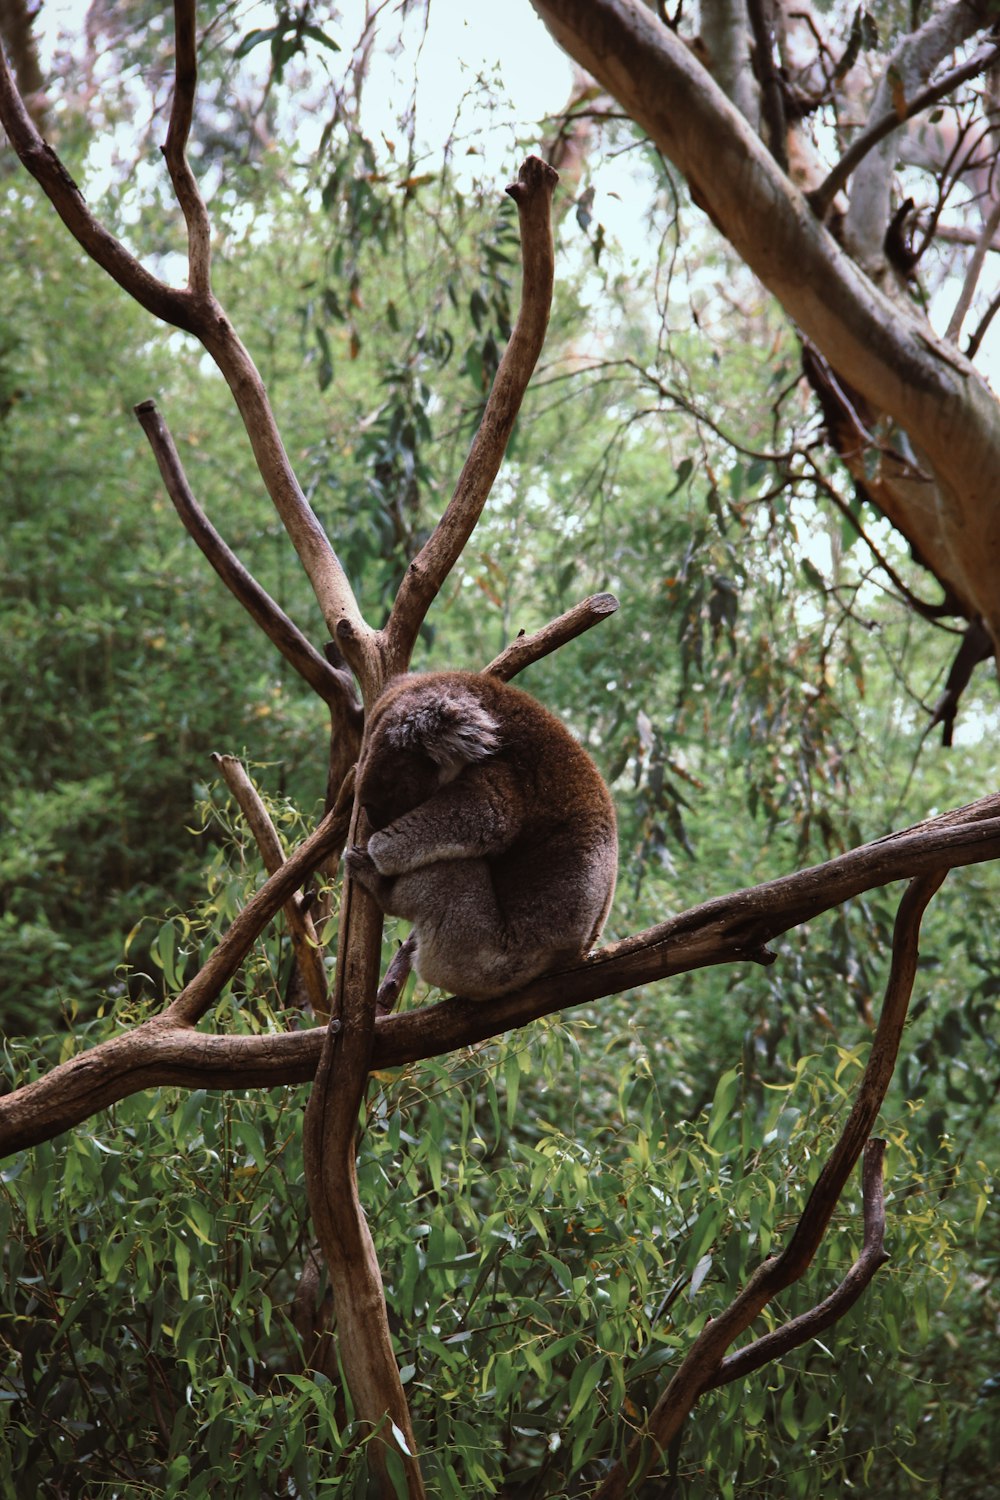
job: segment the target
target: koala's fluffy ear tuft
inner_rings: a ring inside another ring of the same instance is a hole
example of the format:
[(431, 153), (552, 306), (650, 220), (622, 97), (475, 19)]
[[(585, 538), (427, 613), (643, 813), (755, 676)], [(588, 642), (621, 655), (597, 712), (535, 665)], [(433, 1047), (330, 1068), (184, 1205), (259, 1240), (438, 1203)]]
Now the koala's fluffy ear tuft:
[(456, 776), (465, 765), (484, 760), (497, 752), (501, 744), (498, 722), (473, 693), (461, 685), (446, 684), (432, 695), (425, 690), (411, 709), (399, 704), (400, 715), (387, 728), (387, 739), (392, 748), (422, 752), (441, 767), (446, 779)]

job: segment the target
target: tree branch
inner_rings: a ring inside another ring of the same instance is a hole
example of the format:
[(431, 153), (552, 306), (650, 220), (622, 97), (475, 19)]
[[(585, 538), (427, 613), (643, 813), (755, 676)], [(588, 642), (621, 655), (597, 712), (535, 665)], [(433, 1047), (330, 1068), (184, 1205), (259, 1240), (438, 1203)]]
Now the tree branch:
[(550, 311), (554, 276), (554, 255), (551, 225), (551, 201), (558, 174), (538, 157), (528, 157), (507, 192), (517, 205), (521, 231), (522, 295), (517, 320), (496, 374), (476, 435), (448, 506), (433, 533), (406, 570), (384, 633), (390, 672), (404, 671), (420, 626), (434, 598), (456, 562), (475, 527), (499, 469), (522, 400), (542, 348)]
[(344, 709), (346, 697), (352, 713), (357, 711), (357, 705), (344, 679), (312, 645), (280, 607), (253, 577), (215, 529), (193, 495), (170, 432), (154, 401), (146, 400), (133, 409), (150, 443), (167, 492), (184, 525), (222, 581), (293, 668), (331, 708)]
[(772, 1298), (803, 1275), (821, 1242), (840, 1195), (872, 1129), (892, 1076), (916, 969), (920, 922), (925, 908), (945, 877), (939, 872), (916, 879), (908, 887), (900, 903), (894, 932), (892, 961), (882, 1012), (871, 1052), (851, 1114), (812, 1191), (787, 1248), (780, 1254), (765, 1259), (727, 1309), (704, 1327), (650, 1413), (641, 1435), (631, 1444), (626, 1459), (615, 1465), (595, 1494), (595, 1500), (620, 1500), (676, 1437), (700, 1394), (709, 1387), (729, 1346), (753, 1321)]
[(861, 1253), (837, 1288), (819, 1304), (724, 1358), (703, 1390), (712, 1390), (748, 1375), (810, 1341), (839, 1320), (859, 1299), (880, 1267), (891, 1259), (884, 1248), (885, 1214), (882, 1169), (886, 1142), (872, 1137), (865, 1143), (863, 1169), (863, 1244)]
[(169, 124), (163, 155), (188, 231), (189, 290), (197, 298), (207, 298), (211, 292), (211, 228), (207, 211), (186, 155), (187, 143), (192, 122), (197, 75), (195, 0), (175, 0), (175, 79)]
[(844, 186), (860, 164), (874, 148), (907, 121), (947, 97), (959, 84), (984, 72), (1000, 55), (1000, 44), (993, 44), (978, 51), (972, 59), (952, 70), (936, 83), (925, 88), (909, 99), (901, 110), (892, 108), (863, 129), (817, 189), (807, 194), (807, 199), (820, 220), (825, 220), (837, 193)]
[(135, 300), (157, 318), (190, 332), (195, 332), (196, 315), (187, 292), (170, 287), (149, 273), (91, 214), (79, 189), (57, 155), (43, 139), (24, 106), (9, 69), (4, 51), (0, 44), (0, 119), (21, 162), (39, 184), (65, 225), (87, 254)]
[[(238, 804), (258, 847), (265, 867), (271, 876), (285, 864), (285, 856), (277, 832), (264, 804), (241, 762), (231, 755), (214, 754), (213, 758)], [(322, 947), (311, 916), (305, 909), (299, 896), (295, 894), (283, 906), (300, 973), (313, 1014), (321, 1021), (328, 1021), (330, 1012)]]
[[(868, 119), (880, 123), (893, 114), (898, 125), (907, 111), (907, 101), (957, 47), (993, 22), (989, 0), (952, 0), (935, 11), (914, 31), (902, 37), (894, 49), (876, 87)], [(844, 226), (844, 241), (862, 265), (873, 270), (881, 270), (884, 258), (883, 245), (890, 218), (891, 188), (896, 155), (890, 131), (857, 165)]]
[[(198, 337), (226, 379), (244, 423), (265, 486), (309, 578), (331, 636), (345, 641), (337, 627), (348, 621), (351, 665), (370, 685), (378, 676), (378, 639), (364, 621), (343, 568), (299, 485), (286, 454), (260, 374), (214, 295), (204, 286), (208, 269), (207, 221), (191, 196), (193, 176), (185, 189), (186, 199), (182, 207), (188, 217), (189, 249), (193, 249), (190, 290), (170, 288), (153, 276), (92, 216), (79, 190), (53, 150), (42, 139), (24, 107), (0, 47), (0, 118), (25, 168), (35, 177), (80, 246), (138, 303), (159, 318)], [(180, 61), (182, 102), (172, 113), (171, 159), (182, 177), (190, 94), (195, 85), (192, 47), (185, 43)]]
[[(492, 1001), (447, 1000), (376, 1020), (370, 1063), (374, 1070), (391, 1069), (477, 1043), (546, 1015), (632, 987), (718, 964), (755, 960), (766, 942), (862, 892), (898, 880), (1000, 858), (1000, 795), (994, 795), (843, 854), (819, 866), (710, 900), (644, 932), (604, 948), (572, 968), (543, 977), (521, 991)], [(245, 956), (249, 942), (206, 977), (204, 969), (177, 999), (194, 992), (197, 1012), (179, 1030), (160, 1015), (128, 1035), (103, 1042), (0, 1100), (0, 1157), (50, 1138), (130, 1093), (162, 1084), (207, 1088), (242, 1088), (300, 1082), (315, 1075), (326, 1029), (261, 1037), (226, 1037), (185, 1029), (200, 1016)], [(335, 812), (341, 820), (320, 845), (301, 846), (239, 916), (222, 942), (226, 946), (239, 923), (241, 945), (249, 927), (259, 932), (297, 886), (289, 867), (300, 882), (345, 836), (344, 799)], [(311, 838), (315, 842), (330, 824), (329, 817)]]
[(483, 671), (504, 681), (508, 681), (534, 662), (555, 651), (568, 642), (592, 628), (617, 611), (620, 603), (612, 593), (601, 593), (588, 597), (531, 635), (521, 635), (504, 649)]

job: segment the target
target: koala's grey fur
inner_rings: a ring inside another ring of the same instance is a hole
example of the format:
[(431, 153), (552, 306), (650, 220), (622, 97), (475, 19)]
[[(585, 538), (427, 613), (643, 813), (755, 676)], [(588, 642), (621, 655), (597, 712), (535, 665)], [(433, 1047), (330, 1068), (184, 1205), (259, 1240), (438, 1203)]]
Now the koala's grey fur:
[(471, 998), (488, 998), (519, 987), (543, 972), (578, 959), (596, 942), (612, 902), (617, 868), (616, 822), (611, 797), (592, 760), (556, 718), (528, 695), (496, 679), (474, 673), (440, 672), (397, 678), (372, 707), (357, 773), (358, 796), (373, 830), (366, 849), (355, 846), (346, 853), (348, 872), (371, 892), (385, 912), (412, 920), (416, 943), (414, 967), (426, 982)]

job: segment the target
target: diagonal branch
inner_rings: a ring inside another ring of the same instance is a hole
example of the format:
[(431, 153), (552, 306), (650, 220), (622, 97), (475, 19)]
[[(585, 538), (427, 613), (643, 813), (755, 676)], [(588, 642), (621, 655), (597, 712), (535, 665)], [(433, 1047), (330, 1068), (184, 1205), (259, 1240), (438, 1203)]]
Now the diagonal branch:
[(890, 1259), (884, 1248), (885, 1213), (882, 1169), (886, 1141), (871, 1137), (864, 1146), (863, 1179), (863, 1244), (861, 1253), (837, 1288), (819, 1304), (724, 1358), (703, 1390), (712, 1390), (748, 1375), (810, 1341), (835, 1323), (855, 1304), (871, 1282), (878, 1269)]
[(483, 671), (504, 681), (508, 681), (534, 662), (553, 652), (601, 622), (617, 611), (620, 603), (612, 593), (601, 593), (588, 597), (531, 635), (521, 635), (501, 652)]
[(551, 225), (551, 198), (559, 175), (540, 158), (531, 156), (522, 164), (517, 180), (506, 189), (516, 203), (520, 220), (523, 274), (522, 297), (516, 323), (499, 366), (477, 432), (450, 501), (430, 538), (407, 568), (384, 633), (390, 672), (405, 670), (418, 630), (433, 600), (463, 550), (477, 522), (497, 474), (526, 389), (542, 348), (550, 312), (554, 275), (554, 255)]
[[(278, 834), (260, 796), (241, 763), (235, 756), (215, 754), (213, 758), (238, 804), (258, 847), (266, 869), (272, 876), (283, 866), (285, 857)], [(300, 896), (296, 893), (283, 906), (298, 966), (313, 1015), (323, 1021), (329, 1020), (329, 1005), (322, 947), (311, 916), (305, 908)]]
[(923, 912), (945, 876), (940, 872), (913, 880), (900, 902), (893, 938), (893, 954), (882, 1012), (867, 1066), (850, 1116), (814, 1187), (789, 1244), (780, 1255), (771, 1255), (761, 1264), (728, 1308), (704, 1327), (649, 1415), (644, 1430), (598, 1488), (595, 1500), (620, 1500), (677, 1436), (700, 1395), (711, 1384), (728, 1347), (748, 1327), (770, 1300), (804, 1274), (821, 1242), (839, 1198), (871, 1132), (892, 1076), (917, 966), (919, 930)]
[[(179, 61), (181, 103), (172, 110), (169, 166), (183, 193), (182, 206), (188, 224), (191, 258), (189, 290), (171, 288), (150, 274), (90, 212), (80, 191), (53, 150), (44, 141), (23, 106), (0, 46), (0, 118), (23, 165), (36, 179), (80, 246), (140, 305), (165, 322), (195, 335), (214, 359), (232, 392), (268, 493), (299, 556), (324, 615), (330, 635), (337, 638), (340, 622), (349, 621), (350, 665), (372, 681), (377, 670), (376, 635), (364, 622), (344, 569), (300, 487), (286, 453), (261, 376), (218, 301), (207, 287), (208, 247), (207, 217), (184, 159), (188, 114), (195, 84), (193, 42), (185, 38)], [(179, 6), (182, 20), (187, 0)]]
[(80, 190), (56, 153), (41, 136), (24, 105), (10, 71), (3, 48), (0, 43), (0, 120), (21, 162), (39, 184), (68, 229), (87, 254), (132, 297), (157, 318), (187, 331), (194, 332), (196, 318), (187, 293), (169, 286), (151, 274), (91, 214)]
[[(947, 97), (958, 85), (986, 71), (1000, 55), (1000, 44), (995, 43), (981, 49), (967, 62), (951, 70), (936, 83), (917, 92), (901, 110), (891, 109), (862, 130), (819, 186), (807, 195), (810, 205), (821, 220), (825, 220), (836, 195), (871, 151), (905, 122)], [(987, 246), (995, 228), (995, 223), (987, 239)]]
[(352, 711), (355, 703), (343, 678), (311, 644), (280, 607), (253, 577), (215, 529), (193, 495), (169, 429), (153, 401), (147, 399), (133, 409), (150, 443), (168, 494), (184, 525), (218, 575), (252, 618), (289, 663), (327, 704), (343, 708), (348, 695)]
[[(642, 933), (601, 950), (577, 966), (536, 980), (522, 991), (487, 1002), (454, 998), (376, 1020), (370, 1067), (388, 1070), (480, 1042), (541, 1017), (633, 987), (718, 964), (762, 960), (764, 943), (852, 897), (896, 880), (1000, 858), (1000, 795), (995, 795), (846, 853), (822, 865), (708, 901)], [(128, 1035), (102, 1042), (0, 1100), (0, 1157), (50, 1138), (125, 1096), (160, 1083), (205, 1088), (242, 1088), (300, 1082), (315, 1075), (326, 1029), (258, 1037), (230, 1037), (189, 1030), (238, 967), (250, 944), (232, 953), (236, 922), (221, 942), (228, 960), (198, 974), (177, 1001), (191, 995), (193, 1013), (173, 1028), (160, 1015)], [(241, 914), (240, 944), (256, 935), (297, 886), (294, 880), (277, 887), (292, 865), (298, 882), (346, 837), (346, 798), (338, 803), (339, 824), (320, 848), (301, 846)]]

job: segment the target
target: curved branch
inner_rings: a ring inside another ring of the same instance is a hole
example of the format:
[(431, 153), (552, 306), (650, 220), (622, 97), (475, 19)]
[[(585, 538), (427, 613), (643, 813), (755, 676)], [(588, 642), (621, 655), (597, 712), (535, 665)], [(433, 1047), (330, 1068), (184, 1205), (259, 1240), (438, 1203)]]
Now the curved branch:
[(728, 1347), (754, 1321), (766, 1303), (803, 1275), (819, 1246), (844, 1187), (870, 1133), (891, 1080), (916, 970), (920, 922), (925, 908), (945, 876), (940, 872), (914, 879), (902, 897), (894, 930), (892, 962), (879, 1024), (858, 1094), (846, 1125), (814, 1187), (788, 1246), (781, 1254), (769, 1256), (750, 1277), (746, 1285), (723, 1312), (708, 1323), (693, 1344), (651, 1412), (640, 1436), (631, 1444), (625, 1459), (615, 1465), (596, 1492), (595, 1500), (620, 1500), (677, 1436), (701, 1393), (710, 1386)]
[[(819, 187), (807, 194), (808, 201), (820, 219), (825, 219), (836, 195), (871, 151), (909, 119), (931, 107), (949, 94), (960, 84), (986, 71), (1000, 54), (1000, 44), (993, 44), (978, 51), (972, 59), (952, 70), (937, 82), (918, 92), (899, 110), (892, 108), (862, 130)], [(987, 246), (995, 228), (995, 223), (987, 239)]]
[[(717, 964), (757, 960), (765, 942), (864, 891), (919, 874), (939, 872), (1000, 857), (1000, 795), (994, 795), (849, 852), (819, 866), (708, 901), (653, 928), (601, 950), (577, 966), (539, 979), (521, 991), (486, 1003), (453, 998), (376, 1020), (370, 1062), (372, 1069), (390, 1069), (480, 1042), (546, 1015), (629, 988)], [(0, 1157), (54, 1136), (111, 1103), (145, 1087), (170, 1084), (207, 1088), (240, 1088), (302, 1082), (315, 1074), (326, 1034), (326, 1028), (275, 1036), (229, 1037), (175, 1028), (171, 1031), (161, 1015), (128, 1035), (103, 1042), (0, 1100)], [(246, 908), (241, 919), (259, 902), (253, 924), (258, 931), (296, 887), (275, 885), (294, 862), (300, 881), (323, 853), (303, 859), (304, 845)], [(216, 994), (241, 961), (246, 949), (212, 976)], [(193, 980), (203, 1015), (210, 982)], [(346, 835), (341, 802), (341, 822), (329, 848)], [(136, 1049), (130, 1065), (128, 1047), (134, 1038)]]
[(343, 679), (312, 645), (281, 608), (257, 582), (228, 546), (210, 522), (191, 491), (169, 429), (152, 400), (146, 400), (134, 408), (138, 420), (149, 440), (168, 494), (184, 525), (218, 575), (289, 663), (328, 705), (341, 705), (345, 696)]
[(211, 248), (211, 229), (208, 214), (186, 155), (187, 144), (192, 120), (197, 76), (196, 35), (196, 8), (193, 0), (175, 0), (175, 83), (167, 135), (163, 155), (188, 230), (189, 289), (197, 297), (206, 297), (210, 294)]
[(531, 664), (558, 649), (615, 613), (619, 607), (619, 601), (613, 594), (605, 592), (590, 596), (530, 635), (521, 635), (501, 652), (483, 671), (504, 681), (508, 681)]
[(169, 286), (152, 275), (91, 215), (81, 192), (55, 152), (42, 137), (24, 106), (8, 66), (4, 50), (0, 44), (0, 120), (21, 162), (38, 183), (71, 233), (88, 255), (137, 302), (159, 319), (190, 332), (195, 332), (196, 313), (188, 293)]
[(550, 312), (554, 275), (554, 254), (551, 224), (551, 201), (558, 174), (538, 157), (527, 157), (516, 180), (506, 190), (517, 205), (520, 224), (523, 278), (521, 303), (517, 319), (495, 377), (476, 435), (450, 501), (432, 534), (406, 571), (384, 632), (390, 673), (404, 670), (420, 626), (433, 599), (456, 562), (475, 527), (499, 469), (521, 402), (542, 348)]
[(149, 441), (167, 492), (185, 527), (225, 585), (293, 668), (330, 707), (343, 708), (348, 695), (353, 709), (353, 700), (344, 678), (312, 645), (280, 607), (253, 577), (215, 529), (193, 495), (171, 434), (154, 401), (146, 400), (133, 409)]
[(689, 49), (639, 0), (531, 0), (559, 43), (611, 93), (690, 182), (693, 196), (803, 332), (851, 387), (909, 432), (934, 472), (937, 484), (920, 474), (912, 481), (924, 497), (924, 508), (941, 514), (940, 537), (946, 575), (961, 579), (963, 608), (985, 620), (995, 642), (1000, 641), (1000, 593), (995, 586), (1000, 563), (1000, 420), (995, 396), (973, 367), (909, 310), (892, 303), (838, 245)]
[[(298, 483), (279, 434), (264, 384), (249, 354), (213, 294), (206, 288), (208, 243), (200, 211), (185, 187), (190, 246), (193, 250), (190, 290), (170, 288), (153, 276), (92, 216), (79, 190), (53, 150), (42, 139), (24, 107), (0, 47), (0, 118), (24, 166), (36, 178), (65, 224), (87, 254), (142, 306), (165, 322), (195, 335), (213, 358), (229, 386), (244, 423), (264, 484), (307, 573), (331, 635), (337, 637), (340, 623), (350, 622), (351, 666), (370, 681), (375, 680), (378, 653), (375, 634), (364, 622), (344, 569)], [(186, 102), (178, 108), (171, 154), (175, 171), (184, 154)], [(193, 89), (192, 58), (189, 53), (181, 69), (181, 92)]]
[[(930, 15), (916, 31), (903, 37), (893, 52), (876, 89), (870, 112), (871, 130), (885, 128), (875, 149), (862, 150), (854, 165), (854, 180), (844, 227), (845, 241), (864, 266), (878, 266), (882, 263), (884, 237), (890, 219), (891, 183), (895, 160), (890, 116), (897, 125), (909, 115), (906, 99), (956, 47), (992, 23), (990, 0), (953, 0)], [(955, 76), (947, 91), (963, 80)], [(859, 141), (869, 133), (866, 128)], [(981, 71), (981, 61), (974, 72)]]
[(810, 1341), (838, 1321), (859, 1299), (878, 1271), (890, 1258), (884, 1247), (885, 1214), (882, 1169), (886, 1141), (871, 1137), (864, 1146), (863, 1177), (863, 1246), (860, 1254), (845, 1277), (831, 1294), (816, 1306), (724, 1358), (703, 1390), (712, 1390), (745, 1376)]

